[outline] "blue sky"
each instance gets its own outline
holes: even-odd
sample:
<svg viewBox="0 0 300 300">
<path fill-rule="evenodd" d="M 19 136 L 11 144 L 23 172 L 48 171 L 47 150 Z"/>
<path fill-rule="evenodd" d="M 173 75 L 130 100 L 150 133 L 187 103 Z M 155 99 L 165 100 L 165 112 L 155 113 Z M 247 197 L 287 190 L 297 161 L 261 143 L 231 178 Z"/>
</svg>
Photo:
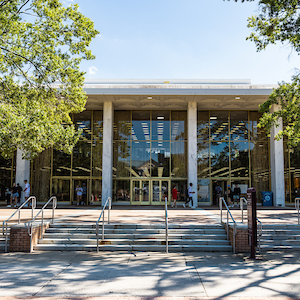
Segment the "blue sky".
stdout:
<svg viewBox="0 0 300 300">
<path fill-rule="evenodd" d="M 66 4 L 75 3 L 79 4 L 81 12 L 92 19 L 95 23 L 95 27 L 100 31 L 100 35 L 92 42 L 91 49 L 96 56 L 95 60 L 82 63 L 82 69 L 87 72 L 86 79 L 118 79 L 122 78 L 143 79 L 251 79 L 253 84 L 275 84 L 280 81 L 289 81 L 295 70 L 299 65 L 300 57 L 286 45 L 279 44 L 275 46 L 271 46 L 262 52 L 256 52 L 254 43 L 246 40 L 251 30 L 247 28 L 247 18 L 257 13 L 257 1 L 248 3 L 238 3 L 219 0 L 98 0 L 64 0 Z"/>
</svg>

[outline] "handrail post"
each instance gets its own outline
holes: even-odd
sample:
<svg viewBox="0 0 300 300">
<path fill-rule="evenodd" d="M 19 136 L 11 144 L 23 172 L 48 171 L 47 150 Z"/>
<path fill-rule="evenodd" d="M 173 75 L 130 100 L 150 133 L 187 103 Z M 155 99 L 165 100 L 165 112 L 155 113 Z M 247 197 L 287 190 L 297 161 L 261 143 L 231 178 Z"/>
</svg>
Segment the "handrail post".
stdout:
<svg viewBox="0 0 300 300">
<path fill-rule="evenodd" d="M 236 253 L 235 249 L 236 247 L 235 248 L 236 244 L 235 246 L 236 242 L 236 235 L 237 227 L 236 229 L 236 224 L 234 221 L 233 232 L 233 253 Z"/>
<path fill-rule="evenodd" d="M 109 203 L 108 218 L 108 224 L 110 224 L 110 212 L 112 204 L 112 199 L 113 198 L 109 197 Z"/>
<path fill-rule="evenodd" d="M 242 217 L 242 223 L 244 223 L 243 220 L 243 200 L 244 199 L 240 198 L 240 206 Z"/>
<path fill-rule="evenodd" d="M 104 240 L 104 220 L 105 210 L 103 210 L 103 214 L 102 225 L 102 240 Z"/>
<path fill-rule="evenodd" d="M 96 230 L 97 242 L 97 252 L 99 252 L 99 234 L 98 233 L 99 229 L 99 225 L 97 222 L 96 226 Z"/>
<path fill-rule="evenodd" d="M 300 206 L 299 208 L 300 203 L 299 202 L 300 198 L 295 198 L 295 207 L 298 213 L 298 225 L 300 225 L 300 219 L 299 216 L 300 218 L 299 212 Z"/>
<path fill-rule="evenodd" d="M 227 240 L 229 240 L 229 220 L 228 222 L 229 218 L 228 219 L 229 215 L 228 210 L 227 209 Z"/>
<path fill-rule="evenodd" d="M 165 218 L 166 234 L 166 253 L 168 253 L 168 220 L 167 205 L 167 197 L 165 197 Z"/>
<path fill-rule="evenodd" d="M 221 217 L 220 223 L 222 226 L 222 197 L 219 197 L 219 201 L 220 213 L 220 219 Z"/>
<path fill-rule="evenodd" d="M 8 240 L 7 235 L 7 224 L 6 222 L 5 233 L 5 253 L 7 253 L 7 238 Z"/>
<path fill-rule="evenodd" d="M 42 210 L 42 217 L 41 226 L 40 235 L 40 239 L 42 239 L 43 223 L 44 219 L 43 214 L 44 216 L 44 210 Z"/>
</svg>

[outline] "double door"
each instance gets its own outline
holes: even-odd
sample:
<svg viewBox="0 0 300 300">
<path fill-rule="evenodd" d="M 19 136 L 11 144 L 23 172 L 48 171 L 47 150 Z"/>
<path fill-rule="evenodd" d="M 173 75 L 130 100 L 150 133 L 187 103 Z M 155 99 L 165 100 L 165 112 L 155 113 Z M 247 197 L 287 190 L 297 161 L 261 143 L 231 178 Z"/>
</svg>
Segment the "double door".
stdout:
<svg viewBox="0 0 300 300">
<path fill-rule="evenodd" d="M 169 203 L 170 187 L 170 180 L 155 180 L 135 179 L 131 181 L 132 202 L 131 200 L 131 205 L 163 205 L 165 202 L 165 197 L 167 197 Z"/>
</svg>

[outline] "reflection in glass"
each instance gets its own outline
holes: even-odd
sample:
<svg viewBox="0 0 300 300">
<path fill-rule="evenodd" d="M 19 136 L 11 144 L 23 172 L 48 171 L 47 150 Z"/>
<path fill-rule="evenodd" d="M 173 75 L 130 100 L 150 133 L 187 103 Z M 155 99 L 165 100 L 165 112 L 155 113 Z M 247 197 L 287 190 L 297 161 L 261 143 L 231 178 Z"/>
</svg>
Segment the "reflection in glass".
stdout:
<svg viewBox="0 0 300 300">
<path fill-rule="evenodd" d="M 231 140 L 238 141 L 244 141 L 248 140 L 248 111 L 230 111 L 230 130 Z"/>
<path fill-rule="evenodd" d="M 292 148 L 290 148 L 290 168 L 291 188 L 291 198 L 292 202 L 295 202 L 295 198 L 300 196 L 300 146 Z"/>
<path fill-rule="evenodd" d="M 132 128 L 131 132 L 133 141 L 144 140 L 150 140 L 150 112 L 148 111 L 133 111 L 132 114 Z"/>
<path fill-rule="evenodd" d="M 54 195 L 56 196 L 58 201 L 70 201 L 70 180 L 58 179 L 53 179 L 52 182 L 52 195 Z"/>
<path fill-rule="evenodd" d="M 52 150 L 48 149 L 39 154 L 32 162 L 33 170 L 32 182 L 30 182 L 31 184 L 32 190 L 39 201 L 45 201 L 49 199 L 50 195 L 51 168 L 51 160 Z"/>
<path fill-rule="evenodd" d="M 131 111 L 126 111 L 122 110 L 124 111 L 115 111 L 114 114 L 114 126 L 113 124 L 114 132 L 114 140 L 130 140 L 131 134 Z"/>
<path fill-rule="evenodd" d="M 71 155 L 67 154 L 66 154 L 62 151 L 57 150 L 53 150 L 53 176 L 70 176 L 71 174 Z"/>
<path fill-rule="evenodd" d="M 198 111 L 197 116 L 197 139 L 200 140 L 209 140 L 209 111 Z"/>
<path fill-rule="evenodd" d="M 290 174 L 289 157 L 289 152 L 290 150 L 287 143 L 285 142 L 283 142 L 284 156 L 284 172 L 285 190 L 285 200 L 286 202 L 290 202 L 291 201 L 291 197 L 290 189 L 291 191 L 290 182 Z"/>
<path fill-rule="evenodd" d="M 172 111 L 171 114 L 171 140 L 186 140 L 187 138 L 187 112 L 185 111 Z"/>
<path fill-rule="evenodd" d="M 99 111 L 97 110 L 98 111 L 93 111 L 93 139 L 96 141 L 102 140 L 103 138 L 103 111 Z"/>
<path fill-rule="evenodd" d="M 170 138 L 170 123 L 169 119 L 170 112 L 168 111 L 153 111 L 152 114 L 152 140 L 156 140 L 160 141 L 165 140 L 169 140 Z"/>
<path fill-rule="evenodd" d="M 257 112 L 249 112 L 249 122 L 250 140 L 253 141 L 259 141 L 257 140 L 263 141 L 267 141 L 268 138 L 265 130 L 263 129 L 265 128 L 258 128 L 257 125 L 259 122 L 259 120 L 262 115 L 261 113 Z"/>
<path fill-rule="evenodd" d="M 102 180 L 98 179 L 93 179 L 92 182 L 91 199 L 91 203 L 100 204 L 101 204 L 102 196 Z"/>
<path fill-rule="evenodd" d="M 129 170 L 131 174 L 132 177 L 150 177 L 150 174 L 151 166 L 154 165 L 150 160 L 150 142 L 132 142 L 132 159 L 131 163 L 132 165 L 130 169 Z"/>
<path fill-rule="evenodd" d="M 185 192 L 187 189 L 187 181 L 185 180 L 172 180 L 171 185 L 173 187 L 175 185 L 178 192 L 178 196 L 177 201 L 184 201 L 186 196 L 185 197 Z"/>
<path fill-rule="evenodd" d="M 93 174 L 91 174 L 95 177 L 101 177 L 102 175 L 102 150 L 103 146 L 102 142 L 97 141 L 93 141 L 92 148 L 92 164 Z"/>
<path fill-rule="evenodd" d="M 171 177 L 178 178 L 183 178 L 187 177 L 187 143 L 183 141 L 178 141 L 180 142 L 171 142 Z"/>
<path fill-rule="evenodd" d="M 113 199 L 114 201 L 118 201 L 129 202 L 130 200 L 130 181 L 128 180 L 114 180 L 113 183 L 114 188 L 113 189 L 113 195 L 114 193 Z"/>
<path fill-rule="evenodd" d="M 139 180 L 135 180 L 133 181 L 132 182 L 132 187 L 133 191 L 132 189 L 133 201 L 135 202 L 139 202 L 140 200 L 141 191 L 140 186 L 140 182 Z"/>
<path fill-rule="evenodd" d="M 113 143 L 113 167 L 114 165 L 113 172 L 113 176 L 118 178 L 123 177 L 129 177 L 130 175 L 130 142 L 116 141 L 114 142 Z"/>
<path fill-rule="evenodd" d="M 151 175 L 153 177 L 169 177 L 170 175 L 169 169 L 170 167 L 170 143 L 168 142 L 152 142 L 151 153 L 151 164 L 152 168 Z"/>
<path fill-rule="evenodd" d="M 197 190 L 197 194 L 198 202 L 205 203 L 209 203 L 210 201 L 210 179 L 198 179 Z"/>
<path fill-rule="evenodd" d="M 83 131 L 81 136 L 81 140 L 90 140 L 92 132 L 91 131 L 91 119 L 92 111 L 86 111 L 76 114 L 73 115 L 73 122 L 75 125 L 76 129 L 80 129 Z"/>
<path fill-rule="evenodd" d="M 197 166 L 198 166 L 197 171 L 198 175 L 197 173 L 198 178 L 205 178 L 209 176 L 209 143 L 205 142 L 198 142 L 197 147 L 198 151 L 197 152 Z"/>
<path fill-rule="evenodd" d="M 141 201 L 144 202 L 148 202 L 150 201 L 149 194 L 149 190 L 150 182 L 148 180 L 144 180 L 140 182 L 141 184 L 141 191 L 140 193 L 141 197 Z"/>
<path fill-rule="evenodd" d="M 210 123 L 211 133 L 210 140 L 213 141 L 226 141 L 229 139 L 228 128 L 229 121 L 228 116 L 228 111 L 211 111 L 210 116 Z"/>
<path fill-rule="evenodd" d="M 160 200 L 160 187 L 159 183 L 161 182 L 158 181 L 152 181 L 152 201 L 155 202 L 159 202 Z"/>
<path fill-rule="evenodd" d="M 251 141 L 250 146 L 251 169 L 251 180 L 252 186 L 256 188 L 258 201 L 261 202 L 261 191 L 269 191 L 270 187 L 269 182 L 270 177 L 269 170 L 269 149 L 268 142 L 260 142 L 252 143 Z"/>
<path fill-rule="evenodd" d="M 248 177 L 249 175 L 249 143 L 247 142 L 231 142 L 230 146 L 231 156 L 231 177 Z"/>
<path fill-rule="evenodd" d="M 228 177 L 229 175 L 229 144 L 226 142 L 212 142 L 211 145 L 210 155 L 211 161 L 211 176 L 214 177 Z"/>
<path fill-rule="evenodd" d="M 72 175 L 75 176 L 90 176 L 91 170 L 91 143 L 82 142 L 78 142 L 74 148 L 73 151 L 73 164 Z"/>
</svg>

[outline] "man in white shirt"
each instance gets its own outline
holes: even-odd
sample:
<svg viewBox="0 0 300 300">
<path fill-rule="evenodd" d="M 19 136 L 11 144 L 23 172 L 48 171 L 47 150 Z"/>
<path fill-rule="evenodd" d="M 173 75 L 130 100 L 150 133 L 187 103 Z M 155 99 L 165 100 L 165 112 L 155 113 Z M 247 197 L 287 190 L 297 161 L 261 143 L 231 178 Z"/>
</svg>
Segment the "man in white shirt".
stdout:
<svg viewBox="0 0 300 300">
<path fill-rule="evenodd" d="M 193 185 L 191 182 L 188 188 L 188 196 L 185 203 L 184 202 L 183 207 L 187 207 L 185 206 L 190 202 L 191 202 L 190 207 L 193 207 L 193 199 L 192 197 L 195 192 L 195 191 L 192 190 Z"/>
<path fill-rule="evenodd" d="M 25 186 L 24 191 L 23 189 L 24 193 L 25 201 L 30 197 L 30 185 L 27 180 L 24 180 Z"/>
</svg>

